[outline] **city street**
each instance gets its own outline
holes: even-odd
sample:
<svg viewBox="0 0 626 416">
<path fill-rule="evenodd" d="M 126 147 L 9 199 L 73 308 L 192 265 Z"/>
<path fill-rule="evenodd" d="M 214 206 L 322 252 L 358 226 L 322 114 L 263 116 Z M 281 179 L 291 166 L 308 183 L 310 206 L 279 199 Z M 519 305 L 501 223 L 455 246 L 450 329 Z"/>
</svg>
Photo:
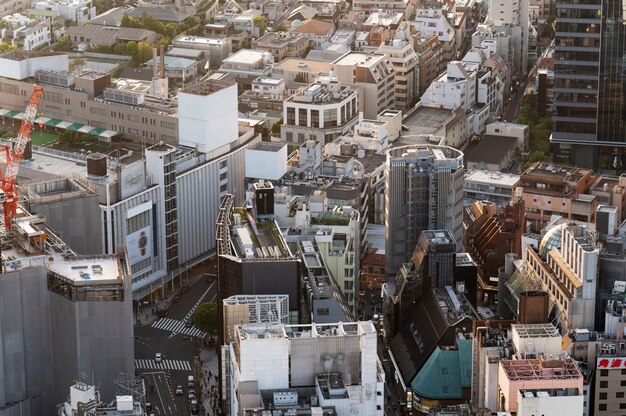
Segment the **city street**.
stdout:
<svg viewBox="0 0 626 416">
<path fill-rule="evenodd" d="M 188 376 L 193 375 L 194 358 L 198 353 L 201 338 L 205 334 L 194 327 L 185 327 L 185 320 L 191 319 L 193 312 L 201 302 L 214 301 L 217 296 L 216 282 L 209 283 L 199 274 L 194 277 L 190 277 L 191 289 L 188 293 L 179 295 L 179 301 L 171 304 L 166 317 L 159 318 L 149 325 L 135 326 L 135 365 L 137 374 L 143 376 L 146 384 L 147 397 L 146 401 L 150 403 L 153 409 L 147 413 L 157 416 L 184 415 L 191 414 L 190 401 L 188 397 Z M 175 390 L 178 385 L 183 387 L 183 395 L 176 395 Z M 160 363 L 155 362 L 155 353 L 162 353 L 162 359 Z M 200 391 L 196 391 L 196 395 L 200 404 Z"/>
</svg>

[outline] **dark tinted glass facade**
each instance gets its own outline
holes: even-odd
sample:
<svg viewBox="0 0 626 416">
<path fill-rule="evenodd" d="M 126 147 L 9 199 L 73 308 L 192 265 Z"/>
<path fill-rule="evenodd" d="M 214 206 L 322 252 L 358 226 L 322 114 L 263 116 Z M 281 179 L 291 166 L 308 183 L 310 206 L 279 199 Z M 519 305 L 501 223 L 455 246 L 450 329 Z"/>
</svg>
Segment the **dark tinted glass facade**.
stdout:
<svg viewBox="0 0 626 416">
<path fill-rule="evenodd" d="M 626 86 L 626 26 L 626 0 L 604 0 L 602 10 L 602 34 L 600 56 L 599 87 L 598 118 L 598 128 L 597 132 L 598 140 L 610 142 L 626 142 L 626 115 L 624 101 L 624 94 Z"/>
<path fill-rule="evenodd" d="M 626 84 L 626 0 L 556 0 L 557 18 L 556 22 L 554 99 L 553 112 L 553 142 L 563 144 L 560 149 L 571 149 L 572 154 L 571 163 L 581 159 L 572 153 L 592 152 L 597 155 L 597 149 L 593 150 L 588 145 L 594 143 L 607 146 L 626 145 L 626 113 L 624 103 L 624 94 Z M 577 145 L 586 145 L 570 147 L 566 144 Z"/>
</svg>

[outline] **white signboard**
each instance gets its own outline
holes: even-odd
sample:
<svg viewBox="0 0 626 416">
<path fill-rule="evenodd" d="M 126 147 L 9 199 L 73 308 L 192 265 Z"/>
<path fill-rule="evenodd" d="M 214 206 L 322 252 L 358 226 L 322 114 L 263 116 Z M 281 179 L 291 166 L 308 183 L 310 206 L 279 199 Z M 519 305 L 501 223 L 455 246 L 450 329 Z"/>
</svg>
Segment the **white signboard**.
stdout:
<svg viewBox="0 0 626 416">
<path fill-rule="evenodd" d="M 130 259 L 130 264 L 133 265 L 148 258 L 151 258 L 152 254 L 152 234 L 151 227 L 149 226 L 137 231 L 127 236 L 126 239 L 127 248 Z"/>
</svg>

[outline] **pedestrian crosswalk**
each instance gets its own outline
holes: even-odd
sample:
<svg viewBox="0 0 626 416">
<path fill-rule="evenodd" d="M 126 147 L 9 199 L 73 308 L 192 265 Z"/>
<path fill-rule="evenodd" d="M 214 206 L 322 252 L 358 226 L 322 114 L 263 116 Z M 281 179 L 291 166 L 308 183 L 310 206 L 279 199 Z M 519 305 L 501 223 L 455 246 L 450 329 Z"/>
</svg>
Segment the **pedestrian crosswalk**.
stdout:
<svg viewBox="0 0 626 416">
<path fill-rule="evenodd" d="M 164 360 L 158 363 L 151 359 L 135 359 L 135 368 L 138 370 L 170 370 L 191 371 L 191 367 L 189 362 L 185 360 Z"/>
<path fill-rule="evenodd" d="M 174 333 L 186 335 L 195 337 L 204 338 L 206 335 L 206 333 L 194 327 L 186 328 L 183 321 L 167 318 L 161 318 L 152 325 L 151 327 Z"/>
</svg>

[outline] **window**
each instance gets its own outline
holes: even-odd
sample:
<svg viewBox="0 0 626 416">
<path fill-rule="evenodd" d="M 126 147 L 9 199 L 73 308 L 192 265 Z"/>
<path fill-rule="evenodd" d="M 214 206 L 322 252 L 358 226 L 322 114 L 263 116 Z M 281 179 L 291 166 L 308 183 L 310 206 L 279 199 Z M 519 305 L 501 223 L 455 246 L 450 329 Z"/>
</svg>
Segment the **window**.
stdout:
<svg viewBox="0 0 626 416">
<path fill-rule="evenodd" d="M 605 377 L 609 376 L 608 375 L 608 370 L 601 370 L 600 372 L 600 376 Z"/>
<path fill-rule="evenodd" d="M 620 404 L 619 408 L 622 409 L 626 409 L 626 403 L 620 403 Z"/>
<path fill-rule="evenodd" d="M 616 392 L 616 398 L 624 398 L 624 392 Z"/>
<path fill-rule="evenodd" d="M 622 380 L 620 385 L 622 386 L 626 386 L 626 380 Z"/>
<path fill-rule="evenodd" d="M 600 384 L 600 388 L 607 388 L 608 386 L 608 381 L 601 381 Z"/>
<path fill-rule="evenodd" d="M 599 395 L 599 399 L 602 400 L 606 400 L 607 398 L 607 394 L 605 391 L 604 393 L 600 393 Z"/>
<path fill-rule="evenodd" d="M 599 404 L 599 410 L 602 411 L 606 411 L 607 409 L 607 405 L 605 404 Z"/>
</svg>

